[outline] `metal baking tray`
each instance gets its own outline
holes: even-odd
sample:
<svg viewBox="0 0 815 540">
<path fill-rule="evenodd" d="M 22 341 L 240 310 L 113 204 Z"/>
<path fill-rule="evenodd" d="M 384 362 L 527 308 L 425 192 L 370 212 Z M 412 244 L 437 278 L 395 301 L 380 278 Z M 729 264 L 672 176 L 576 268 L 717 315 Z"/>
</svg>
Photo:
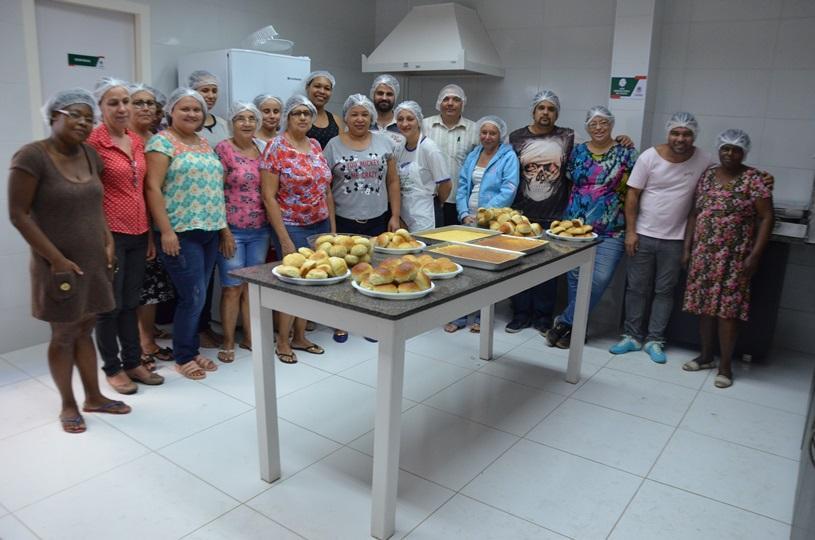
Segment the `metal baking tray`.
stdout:
<svg viewBox="0 0 815 540">
<path fill-rule="evenodd" d="M 522 252 L 506 250 L 475 245 L 475 244 L 459 242 L 444 242 L 426 247 L 425 252 L 434 254 L 446 257 L 453 261 L 458 263 L 463 266 L 493 271 L 500 271 L 520 263 L 521 259 L 526 255 Z M 490 252 L 499 252 L 516 256 L 512 259 L 498 263 L 462 257 L 438 251 L 436 250 L 447 246 L 463 246 L 468 248 Z"/>
<path fill-rule="evenodd" d="M 428 243 L 435 244 L 449 241 L 426 236 L 428 233 L 436 233 L 450 231 L 457 231 L 472 232 L 476 231 L 486 237 L 496 236 L 502 234 L 498 231 L 464 225 L 448 225 L 450 226 L 445 226 L 416 232 L 411 235 Z M 452 242 L 460 242 L 458 241 L 451 241 Z M 471 242 L 471 240 L 466 242 Z"/>
<path fill-rule="evenodd" d="M 547 240 L 542 240 L 536 237 L 522 237 L 510 235 L 500 235 L 500 237 L 504 237 L 510 239 L 524 241 L 529 241 L 537 243 L 537 245 L 524 249 L 512 250 L 522 252 L 526 254 L 531 254 L 536 253 L 545 249 L 548 242 Z M 469 243 L 473 245 L 480 245 L 489 240 L 499 238 L 497 235 L 474 240 Z M 504 248 L 494 248 L 497 249 L 506 249 Z M 486 247 L 494 247 L 492 246 L 483 246 Z"/>
</svg>

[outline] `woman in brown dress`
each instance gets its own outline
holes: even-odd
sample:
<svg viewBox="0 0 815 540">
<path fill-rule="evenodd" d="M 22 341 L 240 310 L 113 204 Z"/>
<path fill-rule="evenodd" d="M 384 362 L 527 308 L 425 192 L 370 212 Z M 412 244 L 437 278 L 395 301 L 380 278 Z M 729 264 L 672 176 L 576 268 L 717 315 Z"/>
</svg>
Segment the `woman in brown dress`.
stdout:
<svg viewBox="0 0 815 540">
<path fill-rule="evenodd" d="M 60 418 L 63 430 L 69 433 L 82 433 L 86 427 L 73 393 L 71 382 L 74 364 L 79 372 L 86 396 L 82 411 L 121 414 L 130 413 L 130 407 L 122 402 L 109 399 L 102 395 L 99 387 L 96 354 L 91 336 L 97 314 L 114 309 L 112 282 L 115 265 L 112 237 L 106 225 L 102 207 L 103 189 L 99 175 L 103 165 L 96 152 L 84 143 L 91 132 L 97 108 L 93 96 L 85 90 L 75 89 L 56 93 L 43 108 L 44 117 L 51 126 L 51 135 L 46 139 L 25 145 L 12 157 L 9 179 L 9 219 L 30 245 L 32 252 L 31 266 L 32 310 L 34 318 L 50 322 L 52 333 L 48 353 L 49 367 L 62 399 Z"/>
</svg>

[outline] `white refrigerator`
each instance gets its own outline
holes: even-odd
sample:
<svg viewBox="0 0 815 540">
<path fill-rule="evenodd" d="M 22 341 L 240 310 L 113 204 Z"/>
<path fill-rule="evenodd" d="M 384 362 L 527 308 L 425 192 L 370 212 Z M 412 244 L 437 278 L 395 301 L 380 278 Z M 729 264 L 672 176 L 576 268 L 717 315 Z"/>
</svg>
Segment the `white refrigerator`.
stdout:
<svg viewBox="0 0 815 540">
<path fill-rule="evenodd" d="M 229 104 L 236 100 L 250 101 L 259 94 L 266 93 L 279 96 L 284 101 L 294 93 L 302 93 L 304 80 L 310 70 L 310 58 L 293 56 L 240 49 L 224 49 L 194 53 L 181 57 L 178 61 L 178 70 L 179 86 L 186 86 L 189 74 L 200 69 L 210 71 L 218 77 L 221 83 L 219 87 L 219 97 L 212 113 L 226 118 Z"/>
</svg>

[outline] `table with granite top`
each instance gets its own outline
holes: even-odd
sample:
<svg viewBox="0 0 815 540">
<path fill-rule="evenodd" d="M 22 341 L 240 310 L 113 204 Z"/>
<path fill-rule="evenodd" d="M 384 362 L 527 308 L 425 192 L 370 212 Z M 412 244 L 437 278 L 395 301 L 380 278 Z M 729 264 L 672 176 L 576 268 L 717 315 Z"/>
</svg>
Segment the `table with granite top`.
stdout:
<svg viewBox="0 0 815 540">
<path fill-rule="evenodd" d="M 586 328 L 592 274 L 597 241 L 581 243 L 551 241 L 543 251 L 523 257 L 520 263 L 501 271 L 489 271 L 466 267 L 460 275 L 452 279 L 434 281 L 435 288 L 428 296 L 413 300 L 388 300 L 369 297 L 354 290 L 349 281 L 327 286 L 307 286 L 284 283 L 275 277 L 271 270 L 280 263 L 265 264 L 236 271 L 231 274 L 248 282 L 253 342 L 252 358 L 254 368 L 261 478 L 269 483 L 279 479 L 281 474 L 278 432 L 272 309 L 379 340 L 372 493 L 371 535 L 380 539 L 389 538 L 394 533 L 400 441 L 400 427 L 406 341 L 468 313 L 481 310 L 480 359 L 491 360 L 493 355 L 494 305 L 500 301 L 575 268 L 579 268 L 575 315 L 566 374 L 567 382 L 578 383 Z M 376 255 L 373 264 L 384 258 Z"/>
</svg>

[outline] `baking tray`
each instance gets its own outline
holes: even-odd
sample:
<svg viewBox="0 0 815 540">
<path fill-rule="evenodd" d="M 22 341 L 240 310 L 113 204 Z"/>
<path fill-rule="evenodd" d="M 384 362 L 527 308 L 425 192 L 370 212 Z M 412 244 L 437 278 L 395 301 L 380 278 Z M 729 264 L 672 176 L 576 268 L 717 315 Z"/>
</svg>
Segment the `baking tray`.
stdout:
<svg viewBox="0 0 815 540">
<path fill-rule="evenodd" d="M 450 225 L 411 233 L 413 237 L 422 239 L 428 243 L 433 244 L 441 243 L 448 241 L 426 236 L 424 236 L 429 233 L 435 233 L 449 231 L 460 231 L 471 232 L 476 231 L 480 233 L 485 237 L 496 236 L 501 234 L 500 232 L 487 229 L 463 225 Z"/>
<path fill-rule="evenodd" d="M 463 266 L 493 271 L 500 271 L 520 263 L 526 253 L 480 246 L 469 243 L 457 242 L 443 242 L 426 248 L 426 252 L 447 257 L 453 261 Z M 498 263 L 477 260 L 461 257 L 447 253 L 436 251 L 436 249 L 452 245 L 463 246 L 475 249 L 495 252 L 510 253 L 517 257 L 506 261 Z"/>
<path fill-rule="evenodd" d="M 529 248 L 516 250 L 528 254 L 536 253 L 545 249 L 548 241 L 533 237 L 522 237 L 510 235 L 499 235 L 511 239 L 513 239 L 534 241 L 540 245 L 537 245 Z M 492 236 L 474 240 L 468 243 L 474 245 L 480 245 L 491 239 L 498 238 L 495 236 Z M 493 247 L 491 246 L 483 246 L 486 247 Z M 498 249 L 505 249 L 503 248 L 495 248 Z"/>
</svg>

